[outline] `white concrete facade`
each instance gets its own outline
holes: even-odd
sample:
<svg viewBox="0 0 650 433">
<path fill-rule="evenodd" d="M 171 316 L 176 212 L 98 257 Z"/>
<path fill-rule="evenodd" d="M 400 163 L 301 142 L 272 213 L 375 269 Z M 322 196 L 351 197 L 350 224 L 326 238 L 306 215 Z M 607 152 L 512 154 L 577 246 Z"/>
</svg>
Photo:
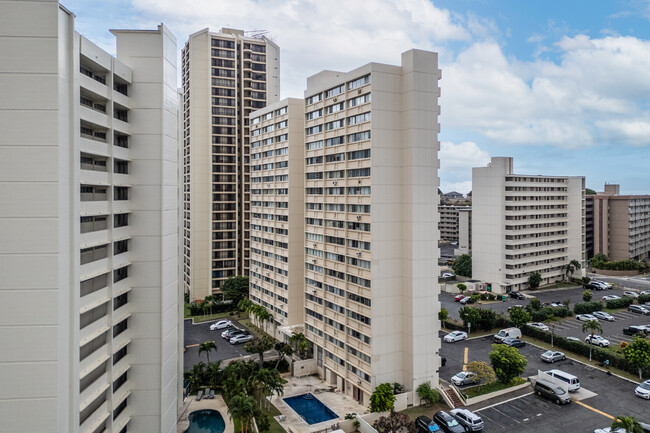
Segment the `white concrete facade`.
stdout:
<svg viewBox="0 0 650 433">
<path fill-rule="evenodd" d="M 366 405 L 374 388 L 384 382 L 400 382 L 412 393 L 420 383 L 430 381 L 437 387 L 439 362 L 438 288 L 434 281 L 438 273 L 438 159 L 439 71 L 436 53 L 412 50 L 402 54 L 402 66 L 371 63 L 347 73 L 324 71 L 307 79 L 305 108 L 305 334 L 312 343 L 321 375 L 329 383 L 335 385 L 345 394 Z"/>
<path fill-rule="evenodd" d="M 266 330 L 282 341 L 285 337 L 278 332 L 278 327 L 293 327 L 304 323 L 304 225 L 304 124 L 304 99 L 288 98 L 251 113 L 250 123 L 254 138 L 251 143 L 251 249 L 250 300 L 264 306 L 273 315 L 273 326 Z"/>
<path fill-rule="evenodd" d="M 513 170 L 513 158 L 495 156 L 487 167 L 473 168 L 472 238 L 472 278 L 484 281 L 496 294 L 528 288 L 528 278 L 531 272 L 536 271 L 542 275 L 542 285 L 553 283 L 563 278 L 564 272 L 562 268 L 572 260 L 578 260 L 584 270 L 585 254 L 585 190 L 584 177 L 550 176 L 515 174 Z"/>
<path fill-rule="evenodd" d="M 117 41 L 117 57 L 113 57 L 74 31 L 74 16 L 56 1 L 0 1 L 0 15 L 12 18 L 0 25 L 0 45 L 4 56 L 0 68 L 0 203 L 0 347 L 0 417 L 3 431 L 20 432 L 173 432 L 176 428 L 178 377 L 177 189 L 176 38 L 162 25 L 155 31 L 113 31 Z"/>
<path fill-rule="evenodd" d="M 279 47 L 266 37 L 247 37 L 242 30 L 224 29 L 216 33 L 205 29 L 190 35 L 182 51 L 183 107 L 183 170 L 183 276 L 184 288 L 192 300 L 201 300 L 217 291 L 227 279 L 239 275 L 248 275 L 250 268 L 250 141 L 249 114 L 279 100 Z"/>
</svg>

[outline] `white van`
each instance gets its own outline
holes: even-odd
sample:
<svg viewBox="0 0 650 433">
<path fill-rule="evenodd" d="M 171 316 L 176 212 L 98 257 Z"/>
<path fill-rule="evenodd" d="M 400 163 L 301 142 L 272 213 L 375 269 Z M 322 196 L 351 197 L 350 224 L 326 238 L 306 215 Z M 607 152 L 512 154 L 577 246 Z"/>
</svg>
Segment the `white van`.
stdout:
<svg viewBox="0 0 650 433">
<path fill-rule="evenodd" d="M 570 392 L 577 391 L 580 387 L 580 383 L 578 377 L 557 369 L 553 369 L 545 372 L 547 374 L 551 376 L 568 384 L 568 389 Z"/>
<path fill-rule="evenodd" d="M 513 327 L 512 328 L 508 328 L 500 330 L 497 334 L 495 334 L 493 338 L 496 343 L 500 343 L 506 338 L 521 338 L 522 334 L 520 329 Z"/>
</svg>

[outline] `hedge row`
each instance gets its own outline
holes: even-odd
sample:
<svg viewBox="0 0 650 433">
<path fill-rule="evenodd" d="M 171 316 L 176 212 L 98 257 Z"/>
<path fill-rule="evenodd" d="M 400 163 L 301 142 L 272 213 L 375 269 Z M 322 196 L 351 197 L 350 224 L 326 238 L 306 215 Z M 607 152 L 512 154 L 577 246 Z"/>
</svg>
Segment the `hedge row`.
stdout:
<svg viewBox="0 0 650 433">
<path fill-rule="evenodd" d="M 609 309 L 615 309 L 626 308 L 630 305 L 634 303 L 634 299 L 626 297 L 621 298 L 613 300 L 606 301 L 606 308 Z"/>
<path fill-rule="evenodd" d="M 646 294 L 648 295 L 640 295 L 638 299 L 639 304 L 645 304 L 646 302 L 650 302 L 650 294 Z"/>
<path fill-rule="evenodd" d="M 574 306 L 574 310 L 575 314 L 589 314 L 595 311 L 601 311 L 603 308 L 603 302 L 582 302 L 584 303 L 579 303 Z"/>
<path fill-rule="evenodd" d="M 237 307 L 229 300 L 221 302 L 212 302 L 211 307 L 207 310 L 207 314 L 213 314 L 234 311 Z M 202 303 L 190 303 L 189 306 L 191 316 L 197 316 L 201 315 L 206 314 L 202 308 Z"/>
<path fill-rule="evenodd" d="M 592 360 L 602 363 L 606 360 L 610 360 L 610 366 L 620 369 L 634 375 L 638 375 L 638 368 L 627 362 L 622 354 L 612 352 L 592 345 Z M 583 342 L 569 340 L 564 337 L 555 335 L 554 338 L 554 345 L 569 352 L 588 358 L 590 345 Z M 551 343 L 551 333 L 524 325 L 522 328 L 522 334 L 548 343 Z M 650 378 L 650 365 L 642 370 L 642 376 L 645 378 Z"/>
<path fill-rule="evenodd" d="M 573 316 L 571 310 L 567 307 L 545 307 L 538 310 L 529 310 L 531 317 L 532 321 L 537 322 L 542 322 L 549 319 L 551 317 L 558 317 L 560 318 Z"/>
</svg>

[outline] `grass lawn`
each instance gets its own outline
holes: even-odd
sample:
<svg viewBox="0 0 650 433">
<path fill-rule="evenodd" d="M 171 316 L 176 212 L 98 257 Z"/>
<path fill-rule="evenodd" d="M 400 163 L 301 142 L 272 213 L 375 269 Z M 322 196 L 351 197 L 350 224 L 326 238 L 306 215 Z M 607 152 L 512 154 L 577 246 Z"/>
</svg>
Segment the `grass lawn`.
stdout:
<svg viewBox="0 0 650 433">
<path fill-rule="evenodd" d="M 441 410 L 448 411 L 449 407 L 441 400 L 441 402 L 431 406 L 422 405 L 418 406 L 414 406 L 406 409 L 400 412 L 409 416 L 414 422 L 418 416 L 424 415 L 430 418 L 432 418 L 435 413 Z"/>
<path fill-rule="evenodd" d="M 548 343 L 529 337 L 523 335 L 522 339 L 528 342 L 548 350 L 556 350 L 564 352 L 568 358 L 576 360 L 587 364 L 603 372 L 608 371 L 603 368 L 598 366 L 598 362 L 594 361 L 589 361 L 588 357 L 584 357 L 565 350 L 557 347 L 558 346 L 553 347 Z M 637 382 L 639 381 L 638 376 L 634 375 L 622 370 L 612 367 L 610 367 L 609 371 L 630 380 Z M 618 349 L 618 345 L 613 347 Z M 611 351 L 615 353 L 615 349 Z"/>
<path fill-rule="evenodd" d="M 520 377 L 516 377 L 509 384 L 505 384 L 501 382 L 493 382 L 488 384 L 476 386 L 463 390 L 463 395 L 464 393 L 467 398 L 471 398 L 497 391 L 505 389 L 525 383 L 527 381 Z"/>
<path fill-rule="evenodd" d="M 229 312 L 225 312 L 221 313 L 218 313 L 210 315 L 210 314 L 206 315 L 190 316 L 186 316 L 186 318 L 192 318 L 194 319 L 194 323 L 199 323 L 220 319 L 226 319 L 231 317 Z"/>
</svg>

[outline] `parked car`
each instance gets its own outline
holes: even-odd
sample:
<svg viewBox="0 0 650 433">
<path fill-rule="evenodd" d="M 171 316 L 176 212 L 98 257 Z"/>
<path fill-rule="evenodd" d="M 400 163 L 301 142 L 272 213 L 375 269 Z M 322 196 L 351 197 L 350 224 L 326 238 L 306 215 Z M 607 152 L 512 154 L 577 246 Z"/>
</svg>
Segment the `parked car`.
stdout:
<svg viewBox="0 0 650 433">
<path fill-rule="evenodd" d="M 604 427 L 606 428 L 598 429 L 594 430 L 594 433 L 612 433 L 612 432 L 611 427 Z M 627 431 L 623 428 L 617 428 L 613 433 L 627 433 Z"/>
<path fill-rule="evenodd" d="M 577 316 L 576 314 L 576 319 L 582 321 L 586 321 L 593 320 L 598 321 L 598 320 L 594 315 L 590 314 L 578 314 Z"/>
<path fill-rule="evenodd" d="M 563 352 L 550 350 L 545 352 L 541 355 L 541 359 L 546 362 L 553 363 L 557 361 L 566 360 L 566 356 Z"/>
<path fill-rule="evenodd" d="M 607 289 L 611 289 L 613 288 L 613 284 L 604 281 L 596 280 L 592 280 L 590 283 L 598 284 Z"/>
<path fill-rule="evenodd" d="M 462 371 L 451 377 L 451 382 L 458 386 L 462 386 L 470 384 L 478 383 L 480 380 L 476 373 L 471 372 L 467 371 Z"/>
<path fill-rule="evenodd" d="M 532 322 L 534 323 L 529 323 L 528 326 L 541 330 L 546 331 L 550 330 L 549 329 L 549 327 L 543 323 L 537 322 Z"/>
<path fill-rule="evenodd" d="M 446 272 L 441 275 L 442 278 L 451 278 L 455 277 L 454 273 Z"/>
<path fill-rule="evenodd" d="M 481 417 L 475 413 L 467 409 L 454 409 L 450 411 L 451 415 L 464 427 L 466 431 L 479 431 L 483 429 L 484 425 L 483 421 Z"/>
<path fill-rule="evenodd" d="M 464 305 L 466 304 L 470 304 L 475 302 L 471 299 L 471 296 L 466 296 L 458 302 L 461 302 L 459 303 Z"/>
<path fill-rule="evenodd" d="M 566 337 L 566 339 L 572 341 L 581 342 L 581 340 L 579 338 L 571 336 L 567 336 L 569 337 Z"/>
<path fill-rule="evenodd" d="M 612 300 L 621 299 L 621 297 L 616 295 L 608 295 L 601 297 L 601 301 L 607 301 Z"/>
<path fill-rule="evenodd" d="M 520 338 L 522 334 L 520 329 L 513 327 L 507 328 L 501 330 L 496 334 L 493 337 L 494 342 L 499 343 L 503 342 L 504 339 L 509 338 Z"/>
<path fill-rule="evenodd" d="M 254 338 L 252 335 L 248 334 L 238 334 L 230 338 L 229 342 L 234 345 L 247 342 L 253 339 Z"/>
<path fill-rule="evenodd" d="M 635 299 L 636 299 L 640 296 L 639 295 L 637 292 L 629 291 L 624 291 L 623 294 L 623 296 L 628 297 Z"/>
<path fill-rule="evenodd" d="M 441 428 L 428 417 L 423 415 L 416 418 L 416 428 L 418 433 L 426 433 L 439 432 Z"/>
<path fill-rule="evenodd" d="M 502 342 L 502 343 L 511 347 L 519 348 L 520 347 L 524 347 L 526 343 L 522 340 L 518 338 L 505 338 Z"/>
<path fill-rule="evenodd" d="M 507 308 L 508 311 L 512 310 L 514 308 L 520 308 L 525 309 L 525 306 L 524 305 L 516 304 L 518 305 L 514 305 Z"/>
<path fill-rule="evenodd" d="M 626 335 L 635 335 L 640 334 L 645 335 L 650 334 L 650 329 L 648 329 L 644 326 L 637 326 L 633 325 L 626 328 L 623 328 L 623 333 Z"/>
<path fill-rule="evenodd" d="M 243 330 L 235 328 L 232 328 L 227 330 L 222 333 L 222 337 L 228 340 L 237 335 L 250 335 L 250 332 L 246 330 Z"/>
<path fill-rule="evenodd" d="M 597 345 L 601 347 L 606 347 L 610 345 L 609 341 L 603 337 L 598 335 L 589 335 L 585 338 L 585 342 L 590 344 Z"/>
<path fill-rule="evenodd" d="M 650 379 L 643 382 L 637 386 L 635 390 L 635 394 L 640 397 L 645 399 L 650 400 Z"/>
<path fill-rule="evenodd" d="M 650 314 L 650 309 L 646 308 L 645 306 L 635 305 L 632 305 L 628 306 L 628 311 L 635 313 L 646 315 Z"/>
<path fill-rule="evenodd" d="M 443 340 L 446 342 L 451 343 L 464 340 L 467 339 L 467 333 L 462 331 L 453 331 L 443 337 Z"/>
<path fill-rule="evenodd" d="M 641 295 L 650 295 L 650 290 L 643 290 L 645 291 L 641 291 L 640 294 Z"/>
<path fill-rule="evenodd" d="M 592 290 L 598 291 L 603 290 L 607 290 L 607 287 L 597 283 L 599 282 L 590 282 L 586 287 L 587 289 Z"/>
<path fill-rule="evenodd" d="M 456 295 L 454 298 L 455 303 L 456 302 L 459 302 L 461 300 L 466 296 L 461 294 L 460 295 Z"/>
<path fill-rule="evenodd" d="M 443 411 L 439 411 L 434 415 L 433 420 L 444 432 L 449 433 L 464 433 L 465 431 L 464 427 L 460 425 L 458 421 L 452 416 L 448 413 Z"/>
<path fill-rule="evenodd" d="M 210 330 L 215 330 L 227 328 L 232 326 L 232 322 L 229 320 L 220 320 L 210 325 Z"/>
<path fill-rule="evenodd" d="M 525 295 L 520 292 L 512 291 L 514 292 L 510 292 L 509 295 L 510 297 L 515 299 L 522 300 L 526 298 Z"/>
<path fill-rule="evenodd" d="M 601 311 L 596 311 L 592 313 L 596 318 L 612 322 L 615 320 L 614 316 L 611 315 L 611 314 Z"/>
<path fill-rule="evenodd" d="M 570 400 L 569 394 L 560 387 L 546 380 L 537 380 L 534 389 L 536 394 L 543 397 L 547 398 L 553 401 L 557 404 L 565 404 L 570 403 L 571 399 Z"/>
</svg>

